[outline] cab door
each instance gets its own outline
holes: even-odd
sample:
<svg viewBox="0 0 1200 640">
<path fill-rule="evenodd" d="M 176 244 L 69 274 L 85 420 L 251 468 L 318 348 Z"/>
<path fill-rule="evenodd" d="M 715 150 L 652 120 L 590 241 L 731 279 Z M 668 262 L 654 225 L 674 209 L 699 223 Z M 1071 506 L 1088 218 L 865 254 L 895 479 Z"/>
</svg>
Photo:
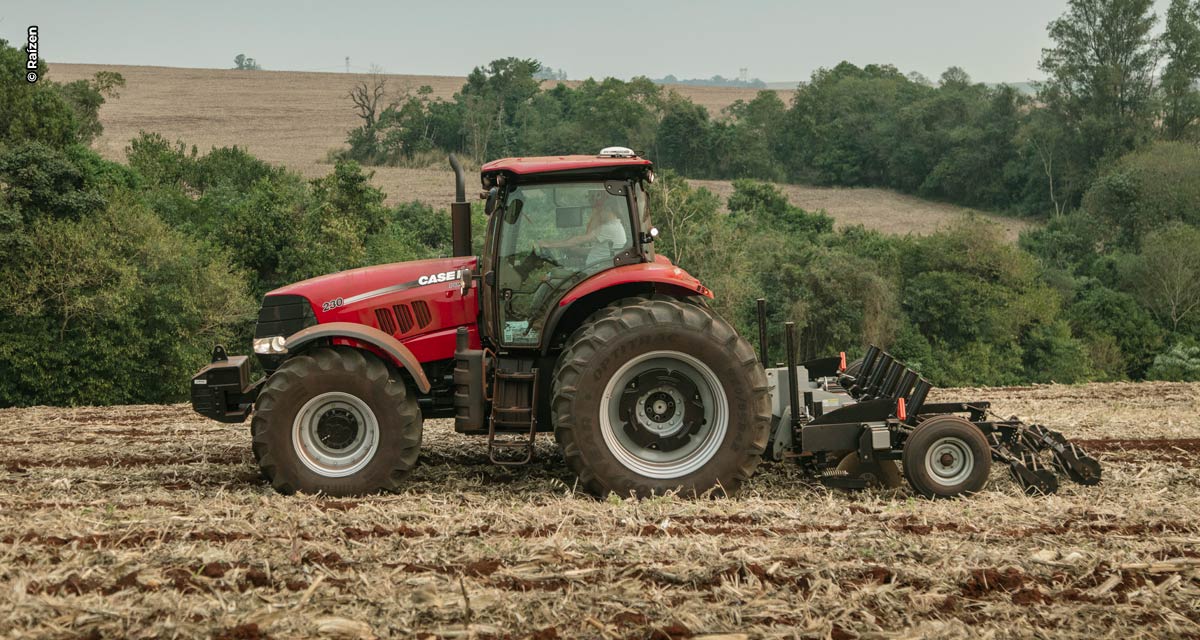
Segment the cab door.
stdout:
<svg viewBox="0 0 1200 640">
<path fill-rule="evenodd" d="M 535 348 L 542 345 L 544 324 L 558 300 L 575 285 L 593 275 L 627 261 L 634 247 L 634 228 L 631 221 L 627 181 L 594 181 L 520 185 L 510 188 L 504 207 L 496 212 L 491 223 L 496 225 L 492 268 L 495 274 L 493 332 L 498 345 L 515 348 Z"/>
</svg>

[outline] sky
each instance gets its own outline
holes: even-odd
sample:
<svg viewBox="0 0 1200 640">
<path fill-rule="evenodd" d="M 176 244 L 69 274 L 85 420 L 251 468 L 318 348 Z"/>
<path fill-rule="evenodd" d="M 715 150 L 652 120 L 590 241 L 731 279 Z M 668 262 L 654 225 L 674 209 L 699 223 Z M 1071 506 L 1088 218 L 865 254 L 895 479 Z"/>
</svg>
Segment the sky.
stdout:
<svg viewBox="0 0 1200 640">
<path fill-rule="evenodd" d="M 605 77 L 736 77 L 743 66 L 750 76 L 772 83 L 807 79 L 814 70 L 846 60 L 858 64 L 885 62 L 935 79 L 951 64 L 965 68 L 976 82 L 1023 82 L 1041 78 L 1037 65 L 1042 47 L 1050 46 L 1045 25 L 1066 10 L 1066 0 L 740 0 L 557 2 L 545 0 L 450 0 L 413 2 L 293 1 L 87 2 L 6 0 L 0 12 L 0 37 L 21 47 L 29 25 L 38 25 L 42 57 L 49 62 L 132 64 L 209 68 L 229 68 L 237 52 L 256 58 L 265 70 L 342 71 L 348 55 L 353 71 L 365 71 L 375 64 L 387 73 L 462 76 L 473 67 L 504 56 L 531 57 L 567 72 L 570 78 Z M 1155 0 L 1160 17 L 1170 0 Z"/>
</svg>

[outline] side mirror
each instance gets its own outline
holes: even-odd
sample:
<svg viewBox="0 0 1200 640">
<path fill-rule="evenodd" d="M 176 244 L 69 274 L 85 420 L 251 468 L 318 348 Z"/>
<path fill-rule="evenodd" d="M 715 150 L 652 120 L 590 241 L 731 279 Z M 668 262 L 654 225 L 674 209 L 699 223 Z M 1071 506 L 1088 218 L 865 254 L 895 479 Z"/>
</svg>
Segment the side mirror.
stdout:
<svg viewBox="0 0 1200 640">
<path fill-rule="evenodd" d="M 561 229 L 566 228 L 577 228 L 583 226 L 583 207 L 558 207 L 556 210 L 556 227 Z"/>
<path fill-rule="evenodd" d="M 485 213 L 489 216 L 494 213 L 498 204 L 498 187 L 492 187 L 488 190 L 485 205 Z"/>
</svg>

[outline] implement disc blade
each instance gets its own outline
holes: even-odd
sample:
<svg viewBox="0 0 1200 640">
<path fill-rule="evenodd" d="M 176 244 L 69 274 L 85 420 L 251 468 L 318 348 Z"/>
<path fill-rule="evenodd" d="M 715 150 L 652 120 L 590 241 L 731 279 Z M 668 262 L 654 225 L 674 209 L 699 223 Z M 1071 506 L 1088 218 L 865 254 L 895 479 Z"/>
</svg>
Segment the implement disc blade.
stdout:
<svg viewBox="0 0 1200 640">
<path fill-rule="evenodd" d="M 849 476 L 863 476 L 867 481 L 867 486 L 874 488 L 899 488 L 902 484 L 902 474 L 895 461 L 885 460 L 868 463 L 861 462 L 858 452 L 852 452 L 843 457 L 837 467 L 838 470 L 847 472 Z"/>
</svg>

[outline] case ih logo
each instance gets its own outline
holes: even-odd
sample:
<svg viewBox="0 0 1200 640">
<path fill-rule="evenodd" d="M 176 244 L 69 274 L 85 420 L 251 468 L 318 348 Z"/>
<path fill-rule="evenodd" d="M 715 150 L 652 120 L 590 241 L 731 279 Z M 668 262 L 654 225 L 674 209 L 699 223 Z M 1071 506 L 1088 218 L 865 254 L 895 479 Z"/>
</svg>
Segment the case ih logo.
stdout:
<svg viewBox="0 0 1200 640">
<path fill-rule="evenodd" d="M 418 285 L 424 285 L 447 282 L 452 281 L 458 278 L 457 271 L 449 271 L 418 277 Z"/>
</svg>

